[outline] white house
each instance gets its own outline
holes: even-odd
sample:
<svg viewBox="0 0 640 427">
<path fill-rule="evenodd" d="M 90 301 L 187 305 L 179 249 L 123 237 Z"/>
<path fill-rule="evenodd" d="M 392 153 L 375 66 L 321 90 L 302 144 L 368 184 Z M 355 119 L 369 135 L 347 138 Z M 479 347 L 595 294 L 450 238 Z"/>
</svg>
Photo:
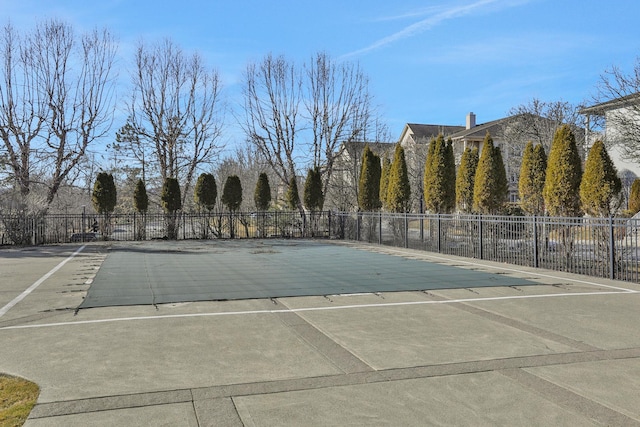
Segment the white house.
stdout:
<svg viewBox="0 0 640 427">
<path fill-rule="evenodd" d="M 579 112 L 586 117 L 585 139 L 590 147 L 597 139 L 602 139 L 607 147 L 609 154 L 618 170 L 619 174 L 624 174 L 625 170 L 631 171 L 636 176 L 640 176 L 640 163 L 629 159 L 625 152 L 624 142 L 637 141 L 638 154 L 628 153 L 640 160 L 640 92 L 584 108 Z M 594 125 L 598 125 L 602 120 L 602 131 L 593 130 Z"/>
</svg>

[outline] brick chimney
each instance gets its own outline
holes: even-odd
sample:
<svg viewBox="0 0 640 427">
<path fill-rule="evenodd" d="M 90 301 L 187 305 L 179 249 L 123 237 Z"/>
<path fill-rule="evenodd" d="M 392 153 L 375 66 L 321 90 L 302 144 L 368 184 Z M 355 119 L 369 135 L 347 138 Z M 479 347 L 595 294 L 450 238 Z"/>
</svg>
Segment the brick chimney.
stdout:
<svg viewBox="0 0 640 427">
<path fill-rule="evenodd" d="M 467 114 L 466 119 L 466 128 L 467 130 L 472 128 L 476 126 L 476 115 L 472 112 L 471 112 Z"/>
</svg>

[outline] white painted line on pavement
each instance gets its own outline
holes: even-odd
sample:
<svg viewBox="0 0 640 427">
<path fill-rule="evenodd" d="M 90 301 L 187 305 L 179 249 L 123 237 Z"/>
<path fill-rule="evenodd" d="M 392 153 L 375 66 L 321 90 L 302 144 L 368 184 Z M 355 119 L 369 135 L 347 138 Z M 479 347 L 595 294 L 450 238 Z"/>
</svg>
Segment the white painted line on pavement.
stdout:
<svg viewBox="0 0 640 427">
<path fill-rule="evenodd" d="M 61 262 L 47 273 L 35 282 L 28 288 L 10 302 L 0 309 L 0 317 L 7 313 L 10 309 L 20 302 L 45 281 L 55 273 L 84 249 L 87 245 L 83 245 L 67 258 Z"/>
<path fill-rule="evenodd" d="M 513 296 L 443 300 L 413 301 L 406 302 L 386 303 L 335 306 L 327 307 L 313 307 L 289 309 L 271 310 L 256 310 L 223 312 L 146 316 L 101 319 L 69 322 L 65 322 L 42 324 L 7 326 L 0 328 L 0 331 L 16 329 L 28 329 L 64 326 L 84 325 L 106 323 L 130 321 L 170 319 L 243 315 L 271 314 L 337 310 L 405 306 L 413 305 L 444 304 L 474 302 L 495 301 L 525 299 L 546 298 L 574 296 L 593 296 L 639 294 L 640 291 L 617 292 L 615 291 L 604 291 L 602 292 L 568 293 L 554 294 L 525 295 Z"/>
</svg>

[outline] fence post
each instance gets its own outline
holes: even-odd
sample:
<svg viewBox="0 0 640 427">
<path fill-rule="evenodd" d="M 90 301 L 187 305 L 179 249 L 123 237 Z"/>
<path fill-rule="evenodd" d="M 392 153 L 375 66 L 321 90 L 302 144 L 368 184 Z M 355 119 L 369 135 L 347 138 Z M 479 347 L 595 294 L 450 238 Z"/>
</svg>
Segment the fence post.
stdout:
<svg viewBox="0 0 640 427">
<path fill-rule="evenodd" d="M 478 233 L 479 239 L 478 237 L 479 247 L 479 259 L 483 260 L 483 234 L 482 219 L 482 215 L 478 215 L 478 220 L 479 224 L 478 229 Z"/>
<path fill-rule="evenodd" d="M 32 245 L 36 245 L 36 227 L 35 216 L 32 216 L 31 219 L 31 235 Z"/>
<path fill-rule="evenodd" d="M 359 210 L 356 214 L 356 241 L 360 242 L 360 237 L 361 219 L 361 213 Z"/>
<path fill-rule="evenodd" d="M 441 220 L 440 213 L 437 213 L 437 252 L 440 253 L 441 253 Z"/>
<path fill-rule="evenodd" d="M 382 211 L 379 211 L 379 225 L 378 230 L 379 228 L 378 235 L 378 243 L 381 245 L 383 241 L 382 238 Z"/>
<path fill-rule="evenodd" d="M 331 211 L 327 211 L 328 223 L 328 238 L 331 238 L 332 234 L 331 233 Z"/>
<path fill-rule="evenodd" d="M 533 219 L 533 247 L 534 263 L 534 267 L 537 268 L 539 267 L 538 243 L 538 241 L 537 218 L 534 214 Z"/>
<path fill-rule="evenodd" d="M 610 215 L 609 220 L 609 240 L 610 252 L 609 250 L 610 258 L 609 262 L 610 264 L 610 279 L 615 280 L 615 245 L 614 232 L 613 219 Z"/>
<path fill-rule="evenodd" d="M 83 206 L 82 219 L 82 226 L 81 233 L 82 241 L 84 244 L 85 240 L 85 236 L 87 228 L 86 227 L 85 207 L 86 206 Z"/>
<path fill-rule="evenodd" d="M 307 218 L 306 214 L 302 214 L 302 236 L 300 237 L 306 237 L 310 235 L 312 236 L 313 235 L 313 231 L 307 229 Z M 309 211 L 309 215 L 313 215 L 313 211 Z M 294 229 L 293 231 L 292 229 L 292 236 L 290 237 L 295 237 L 293 234 Z M 312 225 L 311 227 L 308 228 L 312 228 Z"/>
<path fill-rule="evenodd" d="M 404 247 L 407 248 L 409 247 L 408 240 L 408 228 L 409 230 L 408 223 L 408 214 L 405 210 L 404 219 L 404 224 L 405 236 Z"/>
</svg>

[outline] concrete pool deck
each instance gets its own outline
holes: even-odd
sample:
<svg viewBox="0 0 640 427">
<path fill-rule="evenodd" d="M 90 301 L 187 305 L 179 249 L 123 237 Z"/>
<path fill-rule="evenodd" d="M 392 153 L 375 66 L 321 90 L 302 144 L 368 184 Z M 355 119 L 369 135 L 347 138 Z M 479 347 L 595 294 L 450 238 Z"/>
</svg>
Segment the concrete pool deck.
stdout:
<svg viewBox="0 0 640 427">
<path fill-rule="evenodd" d="M 441 289 L 343 294 L 99 307 L 78 310 L 89 287 L 117 245 L 105 243 L 0 250 L 0 372 L 24 377 L 39 384 L 42 392 L 26 426 L 135 425 L 394 425 L 640 425 L 640 285 L 381 246 L 337 243 L 340 248 L 429 263 L 513 279 L 514 285 Z M 204 246 L 198 242 L 178 242 L 183 250 L 198 251 Z M 148 242 L 142 249 L 170 248 L 162 242 Z"/>
</svg>

